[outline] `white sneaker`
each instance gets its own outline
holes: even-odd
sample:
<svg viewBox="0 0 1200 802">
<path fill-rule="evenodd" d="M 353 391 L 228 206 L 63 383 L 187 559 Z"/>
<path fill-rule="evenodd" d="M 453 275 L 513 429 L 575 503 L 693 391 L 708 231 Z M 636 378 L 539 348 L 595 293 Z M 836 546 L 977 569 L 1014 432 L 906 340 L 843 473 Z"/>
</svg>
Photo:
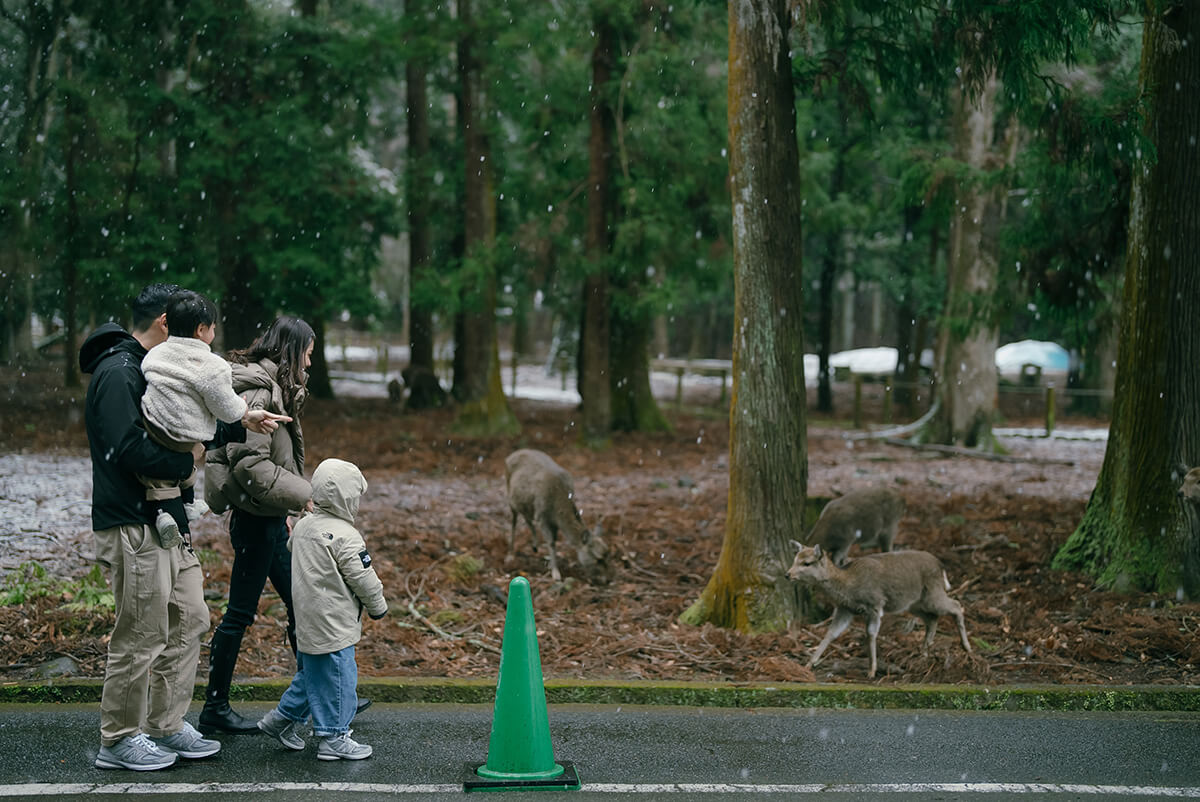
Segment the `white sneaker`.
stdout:
<svg viewBox="0 0 1200 802">
<path fill-rule="evenodd" d="M 138 733 L 132 736 L 128 736 L 112 746 L 101 746 L 94 764 L 97 768 L 112 769 L 125 769 L 139 771 L 149 771 L 167 768 L 176 762 L 178 754 L 162 751 L 145 733 Z"/>
<path fill-rule="evenodd" d="M 156 517 L 155 524 L 160 546 L 165 549 L 172 549 L 178 546 L 183 540 L 177 523 L 172 515 L 165 511 L 160 511 Z"/>
<path fill-rule="evenodd" d="M 321 760 L 330 761 L 342 759 L 353 760 L 360 760 L 370 757 L 373 751 L 371 746 L 354 741 L 350 736 L 352 731 L 338 735 L 323 737 L 318 747 L 317 758 Z"/>
<path fill-rule="evenodd" d="M 193 522 L 209 512 L 210 508 L 204 500 L 200 499 L 195 501 L 183 504 L 186 515 L 189 522 Z"/>
<path fill-rule="evenodd" d="M 298 722 L 289 719 L 280 712 L 277 708 L 273 708 L 256 724 L 260 730 L 274 737 L 283 745 L 289 749 L 296 751 L 302 751 L 305 747 L 305 740 L 297 733 Z"/>
<path fill-rule="evenodd" d="M 220 751 L 222 745 L 218 741 L 204 738 L 189 722 L 185 721 L 180 731 L 170 736 L 161 738 L 151 737 L 152 741 L 164 752 L 177 754 L 181 757 L 191 759 L 207 757 Z"/>
</svg>

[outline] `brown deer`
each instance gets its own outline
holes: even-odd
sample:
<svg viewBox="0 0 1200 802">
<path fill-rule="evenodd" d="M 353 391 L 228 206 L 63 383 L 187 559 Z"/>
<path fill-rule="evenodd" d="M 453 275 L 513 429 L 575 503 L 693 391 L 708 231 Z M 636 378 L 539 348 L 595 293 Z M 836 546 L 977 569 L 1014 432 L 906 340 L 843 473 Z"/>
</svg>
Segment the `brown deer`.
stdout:
<svg viewBox="0 0 1200 802">
<path fill-rule="evenodd" d="M 927 630 L 921 652 L 927 653 L 935 634 L 939 617 L 943 615 L 955 616 L 963 648 L 971 652 L 961 605 L 946 594 L 950 586 L 940 561 L 925 551 L 884 552 L 860 556 L 840 568 L 820 546 L 804 546 L 792 540 L 797 553 L 787 576 L 794 581 L 817 588 L 836 605 L 826 635 L 810 657 L 809 667 L 815 666 L 830 643 L 846 630 L 856 615 L 866 618 L 870 661 L 868 678 L 874 678 L 877 669 L 876 640 L 884 613 L 912 612 L 924 621 Z"/>
<path fill-rule="evenodd" d="M 579 565 L 590 579 L 604 585 L 611 580 L 612 572 L 608 562 L 609 550 L 597 527 L 595 533 L 588 530 L 575 503 L 573 482 L 569 474 L 544 452 L 531 449 L 521 449 L 510 454 L 505 460 L 507 496 L 512 515 L 511 529 L 508 541 L 508 560 L 514 556 L 516 531 L 519 516 L 524 518 L 532 533 L 533 549 L 537 551 L 539 532 L 547 547 L 552 579 L 562 580 L 556 557 L 556 542 L 560 537 L 574 549 Z"/>
</svg>

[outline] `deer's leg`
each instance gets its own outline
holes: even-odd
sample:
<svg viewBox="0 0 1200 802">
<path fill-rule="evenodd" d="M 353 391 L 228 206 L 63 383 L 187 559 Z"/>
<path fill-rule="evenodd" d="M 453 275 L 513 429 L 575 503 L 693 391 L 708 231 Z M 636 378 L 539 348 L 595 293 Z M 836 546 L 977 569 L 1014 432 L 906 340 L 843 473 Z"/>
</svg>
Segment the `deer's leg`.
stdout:
<svg viewBox="0 0 1200 802">
<path fill-rule="evenodd" d="M 811 655 L 808 665 L 812 667 L 816 665 L 824 652 L 831 642 L 845 632 L 853 620 L 853 613 L 847 610 L 836 608 L 832 616 L 830 625 L 823 639 Z"/>
<path fill-rule="evenodd" d="M 972 651 L 965 626 L 964 614 L 960 604 L 957 609 L 953 614 L 955 618 L 963 647 L 969 654 Z"/>
<path fill-rule="evenodd" d="M 891 552 L 893 544 L 898 531 L 898 521 L 880 533 L 879 542 L 879 547 L 881 552 Z"/>
<path fill-rule="evenodd" d="M 877 668 L 877 637 L 881 624 L 883 611 L 882 608 L 877 608 L 869 614 L 867 625 L 867 636 L 869 651 L 869 669 L 867 677 L 869 679 L 874 678 Z"/>
<path fill-rule="evenodd" d="M 555 543 L 557 530 L 553 524 L 544 519 L 541 522 L 541 527 L 548 553 L 548 559 L 552 578 L 556 581 L 561 581 L 562 577 L 557 564 Z"/>
<path fill-rule="evenodd" d="M 510 532 L 508 538 L 508 546 L 507 557 L 510 559 L 515 556 L 515 535 L 518 523 L 519 514 L 514 507 L 511 511 L 512 515 Z"/>
<path fill-rule="evenodd" d="M 921 651 L 923 655 L 927 654 L 933 642 L 938 624 L 938 615 L 934 613 L 916 613 L 924 621 L 926 632 Z"/>
</svg>

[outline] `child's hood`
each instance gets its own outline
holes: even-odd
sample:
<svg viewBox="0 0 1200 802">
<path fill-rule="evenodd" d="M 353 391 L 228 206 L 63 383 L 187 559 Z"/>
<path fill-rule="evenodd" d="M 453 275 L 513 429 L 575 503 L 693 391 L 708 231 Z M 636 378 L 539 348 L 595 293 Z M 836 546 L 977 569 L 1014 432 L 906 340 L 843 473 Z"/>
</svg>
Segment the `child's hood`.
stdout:
<svg viewBox="0 0 1200 802">
<path fill-rule="evenodd" d="M 367 483 L 358 467 L 347 461 L 332 458 L 322 461 L 312 475 L 312 497 L 314 506 L 327 513 L 349 522 L 353 523 L 357 515 L 360 499 L 367 488 Z"/>
</svg>

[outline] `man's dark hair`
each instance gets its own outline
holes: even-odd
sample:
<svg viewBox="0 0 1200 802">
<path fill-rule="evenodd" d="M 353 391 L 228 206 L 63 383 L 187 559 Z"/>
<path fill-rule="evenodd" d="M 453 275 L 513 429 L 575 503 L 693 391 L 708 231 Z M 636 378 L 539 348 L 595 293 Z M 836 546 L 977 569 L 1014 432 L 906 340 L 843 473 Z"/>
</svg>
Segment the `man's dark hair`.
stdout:
<svg viewBox="0 0 1200 802">
<path fill-rule="evenodd" d="M 155 320 L 166 311 L 167 301 L 172 295 L 180 290 L 179 284 L 155 283 L 144 287 L 134 300 L 131 306 L 132 318 L 132 330 L 136 332 L 143 332 L 148 330 Z"/>
<path fill-rule="evenodd" d="M 169 335 L 179 337 L 194 337 L 197 329 L 201 325 L 213 325 L 217 318 L 217 311 L 213 302 L 201 294 L 188 290 L 179 290 L 170 296 L 166 305 L 166 319 Z"/>
</svg>

